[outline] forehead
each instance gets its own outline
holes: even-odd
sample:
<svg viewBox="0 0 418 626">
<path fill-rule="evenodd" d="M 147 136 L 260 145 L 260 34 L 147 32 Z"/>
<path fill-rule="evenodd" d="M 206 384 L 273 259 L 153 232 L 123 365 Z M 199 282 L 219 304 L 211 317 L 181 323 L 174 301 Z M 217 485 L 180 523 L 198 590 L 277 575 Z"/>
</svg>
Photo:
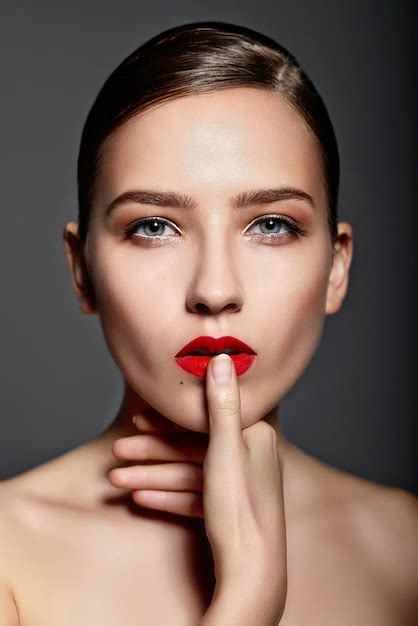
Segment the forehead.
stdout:
<svg viewBox="0 0 418 626">
<path fill-rule="evenodd" d="M 124 124 L 104 142 L 102 149 L 99 187 L 106 196 L 120 193 L 142 182 L 159 189 L 166 188 L 200 192 L 202 187 L 220 190 L 261 185 L 293 184 L 301 186 L 321 202 L 322 180 L 322 169 L 314 136 L 301 115 L 290 106 L 280 94 L 266 90 L 251 88 L 236 88 L 180 97 L 138 114 Z"/>
</svg>

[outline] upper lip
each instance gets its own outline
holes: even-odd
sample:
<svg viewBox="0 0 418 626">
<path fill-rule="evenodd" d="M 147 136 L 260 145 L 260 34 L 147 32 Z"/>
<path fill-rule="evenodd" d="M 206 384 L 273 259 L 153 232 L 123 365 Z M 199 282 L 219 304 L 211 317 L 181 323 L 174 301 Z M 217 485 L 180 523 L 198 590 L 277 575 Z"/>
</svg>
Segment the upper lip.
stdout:
<svg viewBox="0 0 418 626">
<path fill-rule="evenodd" d="M 184 356 L 193 351 L 200 350 L 210 352 L 219 353 L 226 349 L 237 350 L 249 354 L 256 354 L 256 352 L 246 344 L 237 338 L 230 336 L 225 336 L 217 338 L 206 336 L 200 336 L 185 345 L 175 356 L 176 357 Z"/>
</svg>

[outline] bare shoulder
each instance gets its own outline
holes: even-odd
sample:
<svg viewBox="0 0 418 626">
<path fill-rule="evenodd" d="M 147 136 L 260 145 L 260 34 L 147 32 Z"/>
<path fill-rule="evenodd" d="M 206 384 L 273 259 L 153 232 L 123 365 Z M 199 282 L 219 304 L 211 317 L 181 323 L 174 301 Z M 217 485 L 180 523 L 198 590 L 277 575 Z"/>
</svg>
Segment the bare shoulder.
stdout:
<svg viewBox="0 0 418 626">
<path fill-rule="evenodd" d="M 28 509 L 28 504 L 25 505 L 25 491 L 20 489 L 20 481 L 16 478 L 0 481 L 0 552 L 1 556 L 0 567 L 0 576 L 5 575 L 5 572 L 12 574 L 14 569 L 13 564 L 16 559 L 15 547 L 23 540 L 22 534 L 23 526 L 22 521 L 25 517 L 25 513 Z"/>
<path fill-rule="evenodd" d="M 285 614 L 280 623 L 291 626 L 308 623 L 314 626 L 343 626 L 379 624 L 379 626 L 414 626 L 418 623 L 417 586 L 418 556 L 417 540 L 418 526 L 418 509 L 417 498 L 406 490 L 381 485 L 323 464 L 311 464 L 313 481 L 309 483 L 311 493 L 318 486 L 317 492 L 307 508 L 288 528 L 288 561 L 289 583 Z"/>
<path fill-rule="evenodd" d="M 18 543 L 18 533 L 16 523 L 17 520 L 16 511 L 17 500 L 13 497 L 13 493 L 0 481 L 0 623 L 6 626 L 17 626 L 19 623 L 18 611 L 14 593 L 15 583 L 16 550 Z"/>
<path fill-rule="evenodd" d="M 415 626 L 418 622 L 418 587 L 417 583 L 418 561 L 418 498 L 405 489 L 383 485 L 342 470 L 304 454 L 303 459 L 304 468 L 300 500 L 306 503 L 288 526 L 288 555 L 290 559 L 290 576 L 288 620 L 283 624 L 306 623 L 326 625 L 331 624 L 378 624 L 382 626 Z M 316 622 L 309 616 L 309 612 L 315 611 Z"/>
<path fill-rule="evenodd" d="M 19 622 L 19 589 L 21 585 L 22 572 L 28 564 L 28 554 L 36 542 L 37 527 L 39 526 L 39 503 L 43 502 L 47 493 L 46 481 L 52 470 L 53 462 L 32 468 L 10 478 L 0 481 L 0 624 L 7 626 L 18 626 Z"/>
<path fill-rule="evenodd" d="M 13 588 L 17 575 L 18 564 L 22 556 L 22 547 L 26 542 L 33 524 L 35 507 L 35 503 L 42 500 L 43 493 L 40 487 L 36 490 L 38 482 L 41 486 L 43 481 L 38 478 L 45 472 L 44 466 L 38 466 L 13 477 L 0 481 L 0 576 L 6 577 Z"/>
<path fill-rule="evenodd" d="M 17 529 L 16 524 L 18 517 L 17 513 L 18 505 L 18 496 L 10 486 L 8 480 L 0 481 L 0 539 L 1 569 L 0 576 L 6 572 L 5 566 L 10 565 L 9 558 L 12 544 L 17 534 Z M 7 571 L 11 571 L 9 567 Z"/>
<path fill-rule="evenodd" d="M 395 589 L 399 596 L 417 600 L 418 544 L 418 498 L 413 494 L 405 489 L 380 485 L 370 483 L 364 490 L 364 498 L 352 504 L 353 514 L 356 520 L 356 531 L 362 543 L 368 546 L 368 557 L 372 563 L 381 574 L 386 585 Z M 418 613 L 418 604 L 414 607 Z"/>
<path fill-rule="evenodd" d="M 418 498 L 410 492 L 402 488 L 386 486 L 369 480 L 347 474 L 345 483 L 342 477 L 342 484 L 346 489 L 346 494 L 341 510 L 347 521 L 344 527 L 343 542 L 352 552 L 353 562 L 358 564 L 369 576 L 363 580 L 373 580 L 369 587 L 375 589 L 377 598 L 381 597 L 380 606 L 385 605 L 386 615 L 393 615 L 391 622 L 408 626 L 418 623 L 418 587 L 417 583 L 418 561 Z"/>
<path fill-rule="evenodd" d="M 393 565 L 401 559 L 405 578 L 416 569 L 418 562 L 418 547 L 417 543 L 418 523 L 418 497 L 404 488 L 388 486 L 369 480 L 320 462 L 320 472 L 317 477 L 317 481 L 324 485 L 324 497 L 318 499 L 320 504 L 318 511 L 347 521 L 347 528 L 351 528 L 354 536 L 361 542 L 366 542 L 369 547 L 368 554 L 383 566 L 385 562 Z"/>
</svg>

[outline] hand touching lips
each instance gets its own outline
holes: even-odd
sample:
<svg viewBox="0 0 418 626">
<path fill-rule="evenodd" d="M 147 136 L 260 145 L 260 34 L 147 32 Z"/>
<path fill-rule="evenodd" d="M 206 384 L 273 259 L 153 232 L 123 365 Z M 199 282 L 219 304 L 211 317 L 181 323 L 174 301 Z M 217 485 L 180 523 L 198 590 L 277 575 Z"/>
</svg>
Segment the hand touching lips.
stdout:
<svg viewBox="0 0 418 626">
<path fill-rule="evenodd" d="M 238 381 L 231 358 L 224 354 L 211 359 L 206 378 L 206 393 L 208 404 L 210 435 L 190 431 L 174 424 L 165 418 L 148 415 L 137 418 L 136 423 L 145 435 L 122 438 L 114 442 L 112 450 L 115 456 L 124 460 L 161 460 L 165 462 L 152 465 L 115 468 L 108 473 L 113 486 L 132 489 L 134 501 L 143 506 L 187 516 L 203 517 L 207 536 L 211 546 L 215 567 L 218 597 L 233 597 L 238 592 L 242 603 L 248 602 L 242 596 L 242 589 L 252 588 L 252 598 L 244 608 L 251 620 L 261 617 L 264 623 L 278 623 L 284 610 L 287 588 L 286 535 L 282 479 L 283 465 L 279 453 L 275 430 L 262 419 L 246 429 L 241 429 L 241 411 Z M 224 368 L 224 378 L 215 382 L 215 364 Z"/>
</svg>

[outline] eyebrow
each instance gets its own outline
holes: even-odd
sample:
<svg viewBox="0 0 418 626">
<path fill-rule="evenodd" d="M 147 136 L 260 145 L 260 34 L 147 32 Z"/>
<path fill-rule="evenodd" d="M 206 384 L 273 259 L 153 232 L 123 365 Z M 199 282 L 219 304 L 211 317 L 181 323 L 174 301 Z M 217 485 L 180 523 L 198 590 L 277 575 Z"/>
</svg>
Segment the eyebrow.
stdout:
<svg viewBox="0 0 418 626">
<path fill-rule="evenodd" d="M 159 191 L 135 189 L 126 191 L 119 195 L 110 203 L 105 212 L 105 218 L 108 218 L 113 211 L 119 206 L 131 203 L 135 203 L 165 207 L 185 209 L 196 209 L 198 205 L 197 201 L 189 195 L 172 191 Z M 229 199 L 232 209 L 245 208 L 254 205 L 267 204 L 280 201 L 296 199 L 306 201 L 312 209 L 316 209 L 313 197 L 301 189 L 292 187 L 283 187 L 272 189 L 256 189 L 243 191 Z"/>
</svg>

